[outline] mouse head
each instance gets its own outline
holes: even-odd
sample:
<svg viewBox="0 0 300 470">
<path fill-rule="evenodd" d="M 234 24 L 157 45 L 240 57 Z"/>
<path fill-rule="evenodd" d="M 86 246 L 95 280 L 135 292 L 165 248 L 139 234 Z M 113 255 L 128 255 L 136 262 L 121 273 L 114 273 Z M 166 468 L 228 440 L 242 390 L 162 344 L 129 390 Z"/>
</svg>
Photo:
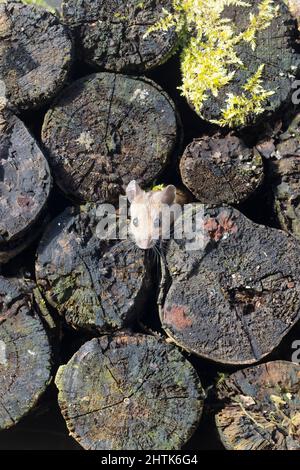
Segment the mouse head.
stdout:
<svg viewBox="0 0 300 470">
<path fill-rule="evenodd" d="M 164 237 L 162 220 L 163 208 L 166 205 L 170 206 L 175 203 L 176 190 L 175 186 L 170 185 L 163 189 L 156 191 L 151 191 L 147 192 L 141 189 L 136 181 L 131 181 L 127 187 L 126 192 L 127 197 L 131 205 L 130 208 L 130 223 L 129 227 L 130 233 L 138 247 L 145 250 L 153 247 L 156 243 L 158 239 L 163 239 Z"/>
</svg>

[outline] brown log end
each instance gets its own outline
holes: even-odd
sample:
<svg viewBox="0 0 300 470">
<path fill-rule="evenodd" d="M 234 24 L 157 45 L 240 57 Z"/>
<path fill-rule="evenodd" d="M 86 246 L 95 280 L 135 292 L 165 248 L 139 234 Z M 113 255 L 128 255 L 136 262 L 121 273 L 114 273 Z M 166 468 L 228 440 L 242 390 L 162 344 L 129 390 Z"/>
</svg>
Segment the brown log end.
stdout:
<svg viewBox="0 0 300 470">
<path fill-rule="evenodd" d="M 221 440 L 227 449 L 234 450 L 300 450 L 300 366 L 289 362 L 281 361 L 275 361 L 238 371 L 231 375 L 219 385 L 219 394 L 224 404 L 222 410 L 216 414 L 216 423 Z"/>
<path fill-rule="evenodd" d="M 263 165 L 262 158 L 256 150 L 248 148 L 243 141 L 233 134 L 229 134 L 223 137 L 218 134 L 211 136 L 206 136 L 195 140 L 187 146 L 180 162 L 180 169 L 183 182 L 186 186 L 200 202 L 208 204 L 237 204 L 242 202 L 254 194 L 263 181 Z"/>
</svg>

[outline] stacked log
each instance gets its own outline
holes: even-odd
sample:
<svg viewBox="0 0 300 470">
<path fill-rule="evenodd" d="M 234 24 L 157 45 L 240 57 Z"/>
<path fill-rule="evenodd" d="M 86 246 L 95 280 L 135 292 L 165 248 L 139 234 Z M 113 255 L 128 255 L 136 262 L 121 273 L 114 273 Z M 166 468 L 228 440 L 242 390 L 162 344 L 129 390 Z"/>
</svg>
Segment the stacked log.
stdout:
<svg viewBox="0 0 300 470">
<path fill-rule="evenodd" d="M 196 139 L 186 147 L 180 162 L 180 168 L 182 180 L 185 185 L 194 195 L 201 202 L 207 204 L 237 204 L 243 202 L 255 193 L 262 183 L 264 174 L 262 158 L 256 149 L 248 148 L 240 138 L 233 134 L 229 134 L 222 136 L 217 134 Z"/>
<path fill-rule="evenodd" d="M 222 121 L 223 112 L 228 106 L 228 97 L 236 96 L 237 100 L 243 96 L 251 97 L 244 87 L 263 65 L 263 72 L 260 83 L 267 92 L 273 92 L 263 104 L 264 111 L 257 115 L 249 109 L 246 125 L 253 125 L 274 114 L 284 106 L 289 106 L 293 90 L 292 86 L 297 76 L 300 65 L 299 56 L 296 52 L 296 42 L 298 38 L 296 23 L 287 7 L 282 1 L 276 2 L 278 14 L 273 17 L 268 27 L 257 32 L 255 36 L 255 47 L 252 41 L 239 43 L 235 50 L 239 59 L 244 64 L 236 70 L 233 78 L 229 83 L 222 87 L 217 95 L 212 93 L 208 90 L 206 99 L 201 110 L 201 116 L 210 121 Z M 257 15 L 261 4 L 261 0 L 251 0 L 251 8 L 249 12 L 241 5 L 232 5 L 225 8 L 222 17 L 232 25 L 237 36 L 249 27 L 249 14 Z M 232 108 L 232 112 L 238 112 L 238 104 Z"/>
<path fill-rule="evenodd" d="M 206 206 L 202 215 L 202 204 L 198 211 L 202 217 L 203 233 L 197 232 L 195 238 L 203 237 L 203 248 L 189 250 L 189 246 L 193 247 L 193 239 L 171 240 L 166 250 L 166 261 L 162 260 L 163 275 L 160 299 L 160 315 L 163 327 L 172 340 L 186 351 L 219 363 L 238 365 L 256 363 L 272 352 L 300 318 L 300 296 L 299 267 L 300 245 L 295 239 L 278 230 L 260 226 L 252 222 L 239 212 L 231 207 L 221 206 L 213 208 Z"/>
<path fill-rule="evenodd" d="M 56 377 L 56 384 L 59 390 L 59 403 L 71 435 L 86 449 L 101 450 L 174 450 L 182 447 L 195 431 L 202 413 L 203 399 L 203 390 L 196 371 L 177 349 L 154 337 L 142 335 L 130 335 L 119 333 L 118 335 L 96 338 L 84 344 L 68 363 L 60 368 Z"/>
<path fill-rule="evenodd" d="M 0 233 L 0 264 L 7 262 L 26 248 L 39 233 L 42 228 L 41 224 L 45 216 L 46 207 L 51 188 L 51 177 L 48 163 L 34 138 L 30 134 L 23 123 L 15 116 L 4 109 L 0 113 Z"/>
<path fill-rule="evenodd" d="M 148 79 L 142 79 L 116 74 L 102 73 L 89 76 L 74 83 L 65 90 L 54 106 L 47 113 L 43 126 L 42 139 L 49 156 L 49 162 L 57 182 L 66 195 L 75 201 L 94 202 L 115 202 L 124 191 L 127 184 L 134 179 L 145 187 L 158 178 L 167 165 L 178 144 L 179 134 L 179 125 L 174 105 L 171 100 L 161 88 Z"/>
<path fill-rule="evenodd" d="M 68 77 L 73 55 L 71 38 L 66 28 L 61 24 L 56 16 L 49 12 L 21 2 L 11 0 L 0 4 L 0 79 L 5 85 L 6 98 L 9 102 L 11 107 L 16 111 L 32 109 L 50 101 L 64 85 Z"/>
<path fill-rule="evenodd" d="M 1 307 L 0 316 L 0 431 L 13 426 L 35 406 L 51 380 L 52 367 L 51 360 L 51 351 L 48 337 L 35 304 L 33 292 L 35 286 L 22 279 L 0 277 L 0 303 Z"/>
<path fill-rule="evenodd" d="M 97 214 L 96 207 L 86 207 L 80 208 L 70 208 L 52 222 L 44 234 L 38 249 L 36 267 L 36 276 L 39 287 L 48 301 L 65 319 L 72 327 L 107 332 L 113 329 L 119 329 L 130 325 L 142 311 L 151 290 L 150 260 L 145 251 L 139 249 L 129 240 L 120 241 L 102 240 L 98 237 L 97 226 L 101 219 Z"/>
<path fill-rule="evenodd" d="M 73 33 L 76 38 L 76 44 L 78 52 L 86 62 L 107 71 L 142 73 L 165 62 L 172 54 L 177 45 L 177 36 L 174 28 L 169 31 L 157 31 L 147 35 L 149 28 L 157 23 L 162 16 L 164 9 L 173 11 L 173 0 L 156 1 L 148 0 L 141 2 L 134 0 L 122 0 L 117 3 L 111 0 L 104 1 L 100 0 L 90 0 L 83 2 L 79 0 L 68 0 L 63 2 L 62 7 L 63 20 Z"/>
<path fill-rule="evenodd" d="M 219 396 L 223 403 L 221 411 L 216 414 L 216 423 L 222 441 L 227 449 L 236 450 L 300 450 L 300 366 L 291 362 L 279 361 L 274 361 L 238 371 L 221 382 L 218 387 Z"/>
<path fill-rule="evenodd" d="M 300 295 L 299 152 L 300 146 L 299 115 L 290 123 L 290 114 L 285 115 L 285 123 L 262 142 L 258 139 L 261 129 L 230 132 L 204 127 L 187 106 L 185 127 L 194 140 L 188 140 L 177 171 L 182 139 L 181 121 L 171 97 L 152 79 L 136 75 L 161 65 L 175 50 L 179 36 L 174 28 L 144 34 L 163 17 L 163 8 L 173 12 L 173 0 L 130 1 L 71 0 L 62 2 L 62 20 L 43 8 L 13 0 L 0 3 L 0 415 L 0 430 L 11 428 L 37 407 L 54 374 L 58 393 L 58 403 L 69 433 L 85 449 L 110 450 L 175 450 L 192 447 L 191 440 L 200 425 L 205 433 L 206 420 L 201 421 L 202 411 L 211 407 L 211 389 L 217 398 L 216 430 L 226 449 L 298 449 L 300 440 L 299 397 L 300 366 L 286 361 L 266 362 L 275 351 L 281 359 L 290 359 L 289 335 L 300 322 Z M 180 237 L 176 230 L 182 219 L 175 219 L 173 239 L 154 248 L 161 254 L 158 265 L 152 252 L 139 249 L 132 240 L 101 237 L 99 203 L 115 204 L 131 180 L 135 180 L 145 189 L 159 189 L 161 183 L 178 184 L 177 201 L 182 205 L 196 199 L 196 206 L 190 206 L 183 218 L 193 215 L 191 229 Z M 202 116 L 207 120 L 221 119 L 229 93 L 238 95 L 249 78 L 264 64 L 263 88 L 276 92 L 269 95 L 264 117 L 275 112 L 289 101 L 300 62 L 295 47 L 297 35 L 293 18 L 280 0 L 278 15 L 256 35 L 256 48 L 245 42 L 236 51 L 245 64 L 217 96 L 208 94 Z M 259 191 L 264 184 L 264 191 L 272 195 L 281 230 L 255 224 L 234 207 L 246 201 L 256 211 Z M 225 6 L 224 15 L 235 22 L 237 34 L 249 24 L 249 17 L 241 5 Z M 234 365 L 235 372 L 222 378 L 214 386 L 216 369 L 223 371 Z M 167 91 L 180 102 L 176 84 L 171 81 Z M 254 13 L 268 3 L 251 0 Z M 73 43 L 77 54 L 73 77 L 69 74 L 73 58 Z M 158 82 L 161 72 L 171 75 L 168 66 L 157 71 Z M 247 125 L 256 122 L 258 116 L 250 113 Z M 297 15 L 296 3 L 290 0 L 293 15 Z M 199 214 L 201 225 L 197 226 L 195 215 Z M 279 348 L 283 341 L 288 353 Z M 46 218 L 52 219 L 44 231 Z"/>
<path fill-rule="evenodd" d="M 286 131 L 281 133 L 277 138 L 269 141 L 268 146 L 270 150 L 267 162 L 269 183 L 272 188 L 274 210 L 281 228 L 292 234 L 299 239 L 300 237 L 300 186 L 299 182 L 300 172 L 300 116 L 298 113 L 294 118 Z M 264 147 L 258 146 L 258 147 L 264 155 Z"/>
</svg>

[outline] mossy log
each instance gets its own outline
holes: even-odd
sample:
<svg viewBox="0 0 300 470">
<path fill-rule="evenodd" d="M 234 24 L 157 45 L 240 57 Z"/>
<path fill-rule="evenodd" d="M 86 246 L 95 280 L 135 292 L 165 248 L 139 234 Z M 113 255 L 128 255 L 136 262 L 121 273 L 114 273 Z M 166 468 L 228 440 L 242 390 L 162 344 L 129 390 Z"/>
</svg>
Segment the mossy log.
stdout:
<svg viewBox="0 0 300 470">
<path fill-rule="evenodd" d="M 48 163 L 38 145 L 25 126 L 18 118 L 7 111 L 0 111 L 0 263 L 7 262 L 26 247 L 38 232 L 46 207 L 51 188 L 51 177 Z"/>
<path fill-rule="evenodd" d="M 257 362 L 274 350 L 300 317 L 300 269 L 299 265 L 300 245 L 294 238 L 280 231 L 255 224 L 233 208 L 222 206 L 214 208 L 205 207 L 203 216 L 203 231 L 204 249 L 188 250 L 191 246 L 186 244 L 186 240 L 172 240 L 167 248 L 166 263 L 162 262 L 163 274 L 160 299 L 160 315 L 163 327 L 169 336 L 184 349 L 197 355 L 223 364 L 248 364 Z"/>
<path fill-rule="evenodd" d="M 0 80 L 4 82 L 6 99 L 15 110 L 25 110 L 35 108 L 52 99 L 55 95 L 66 82 L 72 59 L 72 43 L 67 30 L 52 13 L 32 5 L 27 5 L 19 1 L 10 0 L 0 4 Z"/>
<path fill-rule="evenodd" d="M 83 2 L 79 0 L 68 0 L 63 2 L 62 8 L 63 20 L 74 34 L 78 50 L 83 60 L 104 70 L 115 72 L 127 72 L 142 73 L 166 61 L 175 49 L 177 42 L 177 36 L 174 30 L 168 31 L 159 31 L 146 35 L 150 27 L 155 24 L 162 17 L 163 9 L 172 10 L 173 0 L 121 0 L 117 2 L 110 0 L 87 0 Z"/>
<path fill-rule="evenodd" d="M 146 252 L 137 248 L 131 240 L 115 241 L 100 240 L 98 236 L 97 227 L 100 220 L 96 214 L 96 208 L 86 207 L 80 210 L 76 208 L 69 208 L 51 223 L 43 237 L 38 249 L 36 265 L 36 275 L 38 284 L 44 295 L 51 305 L 56 308 L 69 324 L 76 328 L 96 329 L 105 332 L 128 325 L 141 311 L 147 299 L 151 285 L 150 276 L 150 263 Z"/>
<path fill-rule="evenodd" d="M 267 116 L 277 111 L 284 105 L 290 104 L 293 91 L 292 86 L 300 67 L 300 55 L 296 53 L 295 47 L 298 36 L 297 25 L 286 5 L 280 0 L 275 2 L 279 9 L 278 15 L 273 17 L 268 27 L 257 32 L 255 36 L 255 49 L 252 42 L 241 41 L 235 48 L 237 55 L 244 65 L 237 69 L 232 80 L 226 85 L 221 88 L 216 97 L 210 92 L 206 93 L 207 97 L 200 114 L 206 119 L 222 121 L 224 110 L 228 109 L 229 97 L 233 95 L 240 97 L 244 95 L 255 103 L 256 97 L 251 95 L 243 88 L 247 83 L 257 72 L 262 65 L 264 66 L 260 84 L 267 92 L 274 92 L 262 105 L 264 111 L 257 114 L 252 113 L 250 105 L 246 125 L 253 125 Z M 233 6 L 225 7 L 223 17 L 229 20 L 231 26 L 235 32 L 236 36 L 247 29 L 250 23 L 249 14 L 256 15 L 263 0 L 250 0 L 251 8 L 247 10 L 242 6 Z M 231 110 L 238 116 L 238 105 Z M 230 121 L 234 121 L 233 115 Z"/>
<path fill-rule="evenodd" d="M 51 379 L 51 352 L 47 334 L 36 310 L 33 295 L 33 286 L 22 280 L 0 276 L 0 430 L 8 428 L 15 424 L 35 406 L 39 398 L 46 388 Z"/>
<path fill-rule="evenodd" d="M 223 401 L 223 408 L 216 415 L 216 422 L 220 437 L 226 448 L 232 450 L 300 450 L 300 366 L 293 363 L 282 361 L 275 361 L 248 368 L 234 373 L 220 383 L 218 387 L 220 397 Z"/>
<path fill-rule="evenodd" d="M 81 79 L 66 89 L 55 105 L 46 115 L 43 127 L 42 138 L 49 155 L 49 161 L 57 182 L 66 195 L 74 199 L 86 202 L 116 201 L 120 194 L 124 194 L 125 187 L 133 178 L 143 185 L 149 184 L 158 177 L 168 162 L 177 145 L 177 118 L 173 103 L 160 87 L 149 80 L 108 73 L 100 73 Z"/>
<path fill-rule="evenodd" d="M 206 136 L 194 140 L 185 150 L 180 162 L 180 170 L 183 182 L 199 201 L 209 204 L 237 204 L 244 201 L 255 192 L 262 182 L 264 173 L 262 158 L 256 149 L 251 149 L 246 146 L 243 141 L 233 134 L 229 134 L 223 137 L 219 134 L 215 134 L 211 136 Z"/>
<path fill-rule="evenodd" d="M 272 188 L 273 194 L 273 201 L 274 207 L 280 226 L 285 230 L 289 232 L 300 240 L 300 113 L 293 120 L 286 132 L 282 133 L 279 137 L 276 142 L 268 144 L 273 150 L 267 162 L 267 166 L 269 183 Z"/>
<path fill-rule="evenodd" d="M 177 349 L 151 336 L 119 334 L 113 337 L 103 337 L 92 340 L 83 345 L 66 366 L 61 366 L 56 377 L 56 384 L 59 390 L 58 401 L 71 435 L 86 449 L 109 450 L 179 450 L 192 435 L 201 417 L 203 392 L 200 381 L 195 370 Z"/>
</svg>

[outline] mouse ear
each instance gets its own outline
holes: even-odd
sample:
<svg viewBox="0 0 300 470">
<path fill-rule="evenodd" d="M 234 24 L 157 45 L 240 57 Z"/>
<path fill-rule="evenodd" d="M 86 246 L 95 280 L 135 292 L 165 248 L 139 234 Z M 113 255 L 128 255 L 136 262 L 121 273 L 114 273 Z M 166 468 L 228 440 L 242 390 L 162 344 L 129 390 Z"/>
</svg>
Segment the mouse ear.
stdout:
<svg viewBox="0 0 300 470">
<path fill-rule="evenodd" d="M 176 187 L 173 185 L 168 185 L 161 193 L 161 202 L 164 204 L 172 205 L 175 201 L 176 195 Z"/>
<path fill-rule="evenodd" d="M 140 194 L 142 193 L 142 190 L 139 185 L 135 180 L 132 180 L 128 185 L 126 189 L 126 195 L 130 203 L 132 203 L 135 198 Z"/>
</svg>

